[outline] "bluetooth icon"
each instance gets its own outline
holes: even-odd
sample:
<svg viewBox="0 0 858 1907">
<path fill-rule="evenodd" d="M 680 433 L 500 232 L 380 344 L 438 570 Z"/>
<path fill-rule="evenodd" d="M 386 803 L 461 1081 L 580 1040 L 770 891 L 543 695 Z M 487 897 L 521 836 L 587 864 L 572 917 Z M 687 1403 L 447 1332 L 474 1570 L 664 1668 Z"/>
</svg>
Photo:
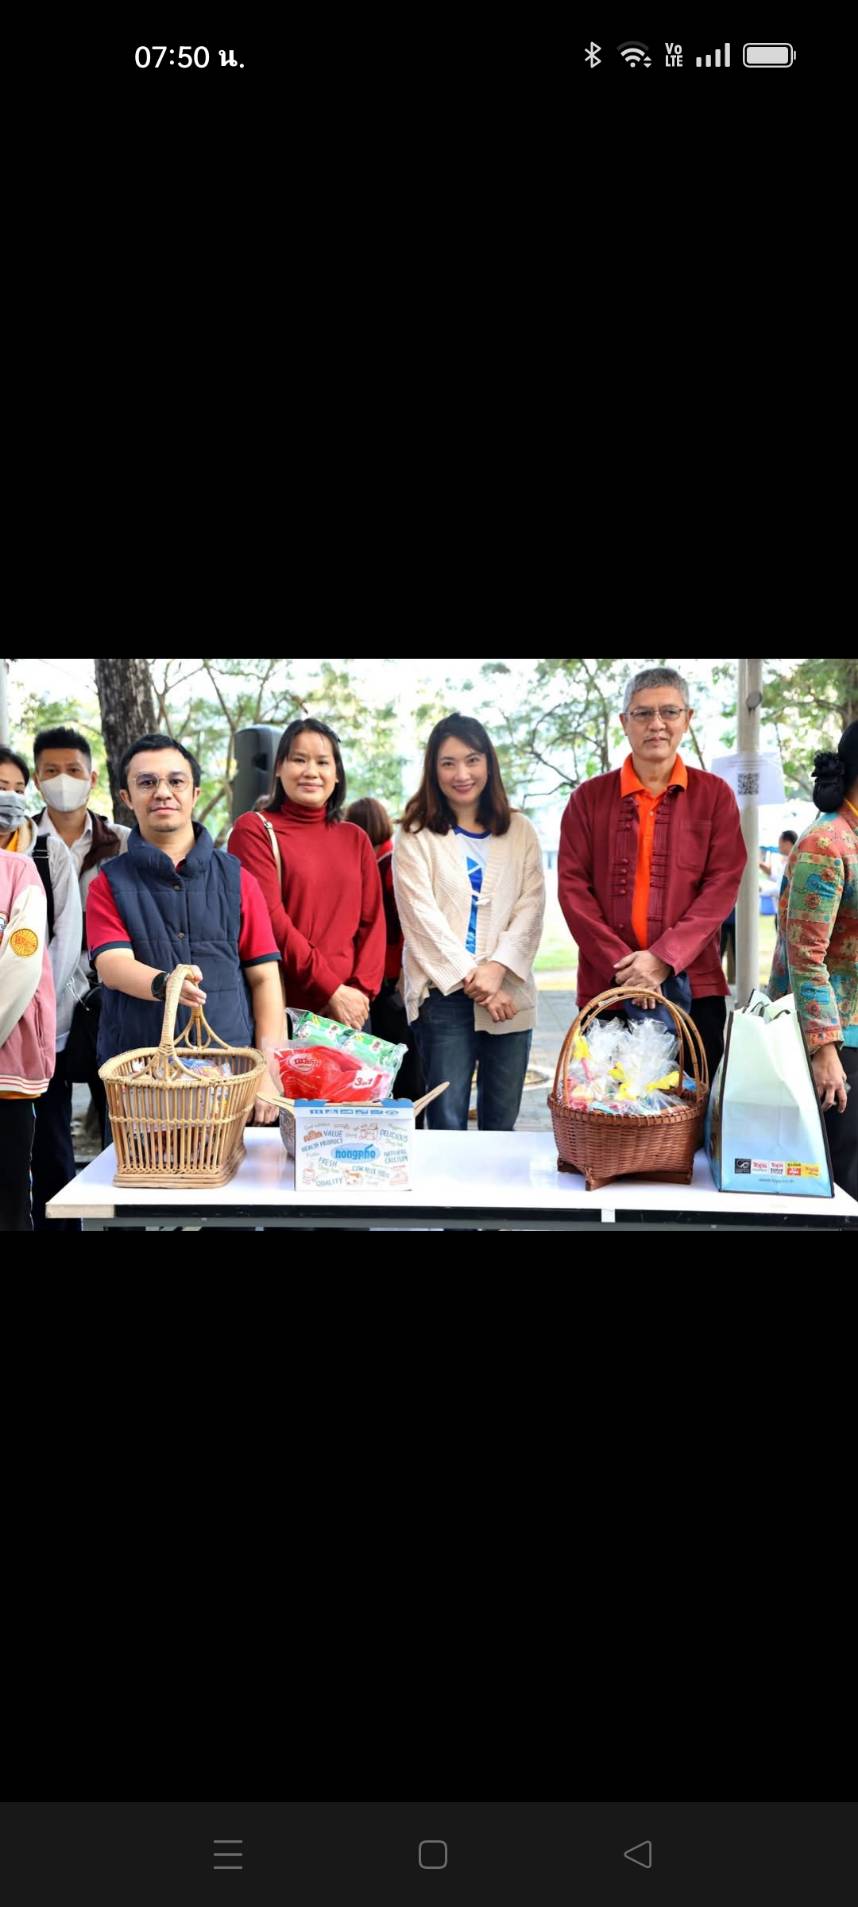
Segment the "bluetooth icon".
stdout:
<svg viewBox="0 0 858 1907">
<path fill-rule="evenodd" d="M 601 48 L 591 40 L 589 49 L 585 52 L 585 56 L 592 70 L 601 62 L 597 56 L 601 52 Z"/>
</svg>

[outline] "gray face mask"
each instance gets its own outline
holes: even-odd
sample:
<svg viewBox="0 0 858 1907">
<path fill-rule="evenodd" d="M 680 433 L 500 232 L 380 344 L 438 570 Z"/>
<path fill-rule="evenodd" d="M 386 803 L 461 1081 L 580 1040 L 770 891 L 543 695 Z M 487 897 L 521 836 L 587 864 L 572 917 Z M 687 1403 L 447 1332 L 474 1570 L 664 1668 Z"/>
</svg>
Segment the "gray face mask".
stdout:
<svg viewBox="0 0 858 1907">
<path fill-rule="evenodd" d="M 0 832 L 11 832 L 20 827 L 27 815 L 26 796 L 15 791 L 0 790 Z"/>
</svg>

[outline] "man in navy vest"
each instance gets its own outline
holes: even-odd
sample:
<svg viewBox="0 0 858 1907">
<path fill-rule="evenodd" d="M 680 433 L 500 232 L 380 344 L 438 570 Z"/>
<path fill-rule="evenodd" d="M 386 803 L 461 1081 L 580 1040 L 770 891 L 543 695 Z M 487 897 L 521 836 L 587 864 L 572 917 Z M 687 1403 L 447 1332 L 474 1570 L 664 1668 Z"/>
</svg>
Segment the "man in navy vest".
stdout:
<svg viewBox="0 0 858 1907">
<path fill-rule="evenodd" d="M 199 764 L 181 743 L 159 733 L 142 736 L 125 751 L 120 768 L 120 792 L 136 823 L 128 837 L 127 852 L 104 863 L 87 894 L 87 938 L 103 990 L 98 1046 L 98 1063 L 131 1048 L 159 1044 L 168 974 L 177 964 L 190 964 L 196 977 L 185 980 L 179 1002 L 186 1007 L 206 1003 L 206 1016 L 217 1035 L 230 1044 L 262 1049 L 277 1082 L 273 1051 L 284 1041 L 285 1025 L 278 950 L 272 935 L 269 913 L 257 882 L 232 855 L 216 848 L 208 831 L 192 819 L 202 780 Z M 256 1100 L 256 1123 L 272 1123 L 278 1110 Z"/>
</svg>

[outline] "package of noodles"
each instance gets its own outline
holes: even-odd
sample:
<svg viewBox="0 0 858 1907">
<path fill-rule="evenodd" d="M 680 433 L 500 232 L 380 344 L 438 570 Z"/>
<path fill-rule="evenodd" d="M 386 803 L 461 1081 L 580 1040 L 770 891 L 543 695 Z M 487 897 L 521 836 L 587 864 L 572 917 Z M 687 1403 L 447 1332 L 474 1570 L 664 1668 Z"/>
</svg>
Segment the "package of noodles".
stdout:
<svg viewBox="0 0 858 1907">
<path fill-rule="evenodd" d="M 323 1100 L 338 1104 L 363 1103 L 388 1099 L 407 1048 L 307 1011 L 289 1011 L 294 1035 L 276 1054 L 284 1096 L 292 1098 Z"/>
</svg>

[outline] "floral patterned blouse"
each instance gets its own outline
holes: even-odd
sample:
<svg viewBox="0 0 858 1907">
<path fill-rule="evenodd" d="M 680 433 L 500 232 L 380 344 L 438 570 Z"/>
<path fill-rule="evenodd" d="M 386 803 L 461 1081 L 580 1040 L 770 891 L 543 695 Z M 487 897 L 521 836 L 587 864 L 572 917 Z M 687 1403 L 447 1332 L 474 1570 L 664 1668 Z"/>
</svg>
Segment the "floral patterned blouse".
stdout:
<svg viewBox="0 0 858 1907">
<path fill-rule="evenodd" d="M 831 1041 L 858 1048 L 858 810 L 846 800 L 838 812 L 818 816 L 793 847 L 782 882 L 778 910 L 778 935 L 768 992 L 773 1000 L 793 992 L 800 1021 L 810 1052 Z"/>
</svg>

